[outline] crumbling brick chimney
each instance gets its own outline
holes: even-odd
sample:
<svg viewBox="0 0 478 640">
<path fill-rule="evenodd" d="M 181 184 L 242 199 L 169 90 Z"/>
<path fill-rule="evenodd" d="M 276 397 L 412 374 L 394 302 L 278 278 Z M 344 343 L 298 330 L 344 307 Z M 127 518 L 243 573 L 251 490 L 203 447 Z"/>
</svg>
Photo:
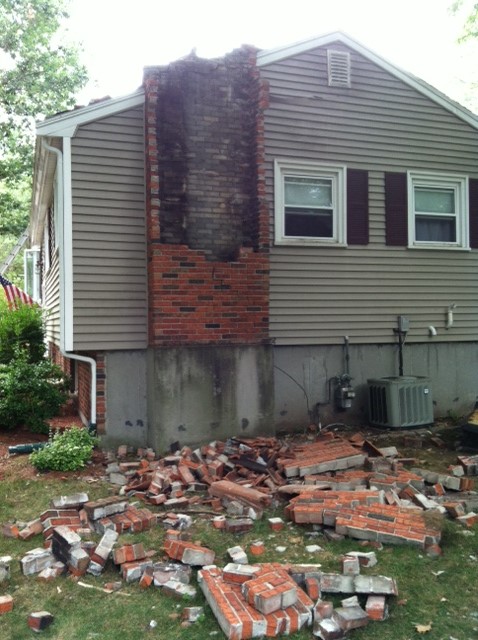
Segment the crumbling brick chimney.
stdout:
<svg viewBox="0 0 478 640">
<path fill-rule="evenodd" d="M 145 72 L 148 205 L 150 324 L 150 345 L 157 346 L 192 344 L 264 344 L 268 339 L 268 211 L 264 200 L 263 125 L 262 113 L 267 101 L 255 62 L 256 52 L 252 48 L 244 47 L 218 59 L 206 60 L 197 58 L 194 54 L 164 67 L 149 67 Z"/>
</svg>

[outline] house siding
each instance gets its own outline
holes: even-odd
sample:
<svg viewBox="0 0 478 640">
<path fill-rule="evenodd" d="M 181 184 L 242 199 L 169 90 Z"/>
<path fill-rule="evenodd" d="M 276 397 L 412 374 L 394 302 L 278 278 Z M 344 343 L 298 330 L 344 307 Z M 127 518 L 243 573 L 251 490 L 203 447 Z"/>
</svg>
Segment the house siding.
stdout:
<svg viewBox="0 0 478 640">
<path fill-rule="evenodd" d="M 262 67 L 261 75 L 269 84 L 270 107 L 265 112 L 266 191 L 270 209 L 270 232 L 273 239 L 274 210 L 273 189 L 273 161 L 279 158 L 346 164 L 348 168 L 363 169 L 369 171 L 369 242 L 368 246 L 330 247 L 273 246 L 270 255 L 270 335 L 277 345 L 341 344 L 345 334 L 355 343 L 391 343 L 395 341 L 396 315 L 403 314 L 411 319 L 408 342 L 428 342 L 428 325 L 434 325 L 439 333 L 434 341 L 476 341 L 478 330 L 478 253 L 474 251 L 420 250 L 385 246 L 385 171 L 402 172 L 412 169 L 460 173 L 476 178 L 478 174 L 477 131 L 453 114 L 345 45 L 333 44 L 329 48 L 351 51 L 352 88 L 327 87 L 326 46 Z M 452 302 L 457 304 L 453 329 L 445 330 L 446 309 Z"/>
<path fill-rule="evenodd" d="M 133 349 L 147 347 L 147 289 L 145 211 L 144 130 L 144 109 L 139 107 L 81 126 L 72 141 L 73 262 L 74 301 L 73 305 L 74 349 Z"/>
<path fill-rule="evenodd" d="M 60 343 L 60 296 L 59 273 L 59 265 L 58 250 L 53 255 L 52 263 L 45 276 L 44 283 L 42 306 L 45 311 L 45 329 L 46 339 L 48 343 L 52 343 L 58 346 Z"/>
</svg>

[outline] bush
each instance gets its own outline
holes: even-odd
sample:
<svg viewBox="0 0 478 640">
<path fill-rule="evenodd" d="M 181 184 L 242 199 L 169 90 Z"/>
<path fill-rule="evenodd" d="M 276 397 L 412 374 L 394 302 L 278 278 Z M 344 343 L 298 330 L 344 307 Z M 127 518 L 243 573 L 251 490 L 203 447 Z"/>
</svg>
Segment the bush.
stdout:
<svg viewBox="0 0 478 640">
<path fill-rule="evenodd" d="M 60 408 L 68 398 L 68 380 L 59 367 L 47 360 L 43 360 L 34 364 L 30 362 L 28 352 L 17 346 L 14 351 L 14 358 L 7 364 L 0 364 L 0 426 L 10 429 L 25 425 L 35 432 L 47 433 L 48 429 L 45 420 L 58 414 Z"/>
<path fill-rule="evenodd" d="M 24 304 L 20 305 L 18 309 L 8 309 L 5 303 L 1 305 L 0 312 L 0 363 L 6 364 L 15 358 L 15 352 L 19 348 L 25 351 L 28 355 L 28 360 L 33 363 L 40 362 L 44 357 L 45 352 L 44 335 L 42 312 L 40 308 L 36 306 L 31 306 Z"/>
<path fill-rule="evenodd" d="M 97 439 L 90 434 L 86 428 L 76 427 L 70 427 L 62 432 L 56 432 L 45 447 L 30 454 L 29 458 L 31 463 L 39 470 L 72 471 L 82 468 L 91 457 L 94 446 L 97 444 Z"/>
</svg>

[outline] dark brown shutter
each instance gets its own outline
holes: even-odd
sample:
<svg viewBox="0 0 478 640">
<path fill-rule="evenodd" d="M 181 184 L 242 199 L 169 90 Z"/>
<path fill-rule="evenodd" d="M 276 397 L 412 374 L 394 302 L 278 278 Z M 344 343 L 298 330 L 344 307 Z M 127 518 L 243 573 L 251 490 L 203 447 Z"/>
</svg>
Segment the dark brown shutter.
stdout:
<svg viewBox="0 0 478 640">
<path fill-rule="evenodd" d="M 471 249 L 478 249 L 478 179 L 469 179 L 469 222 L 470 244 Z"/>
<path fill-rule="evenodd" d="M 385 210 L 386 232 L 386 245 L 393 246 L 407 246 L 408 242 L 408 223 L 407 184 L 407 175 L 404 173 L 385 173 Z"/>
<path fill-rule="evenodd" d="M 369 241 L 369 209 L 368 186 L 368 170 L 347 169 L 347 243 L 350 245 L 366 245 Z"/>
</svg>

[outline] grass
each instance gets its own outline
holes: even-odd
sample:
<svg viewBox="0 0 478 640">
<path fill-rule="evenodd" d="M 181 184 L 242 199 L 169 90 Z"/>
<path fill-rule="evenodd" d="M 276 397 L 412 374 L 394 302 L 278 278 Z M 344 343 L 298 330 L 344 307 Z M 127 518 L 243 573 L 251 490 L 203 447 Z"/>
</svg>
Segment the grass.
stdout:
<svg viewBox="0 0 478 640">
<path fill-rule="evenodd" d="M 13 555 L 11 581 L 0 585 L 0 594 L 9 593 L 15 600 L 14 611 L 0 617 L 0 640 L 18 640 L 31 639 L 33 634 L 25 622 L 31 611 L 46 610 L 55 616 L 54 624 L 42 633 L 42 637 L 58 640 L 130 640 L 157 639 L 204 640 L 224 637 L 199 589 L 196 598 L 186 601 L 176 600 L 155 587 L 142 591 L 137 584 L 125 584 L 120 592 L 109 594 L 81 587 L 72 577 L 62 577 L 50 583 L 41 583 L 34 577 L 23 577 L 19 560 L 28 550 L 42 545 L 42 537 L 38 536 L 28 542 L 0 537 L 0 555 Z M 399 597 L 390 600 L 390 616 L 386 622 L 369 624 L 366 628 L 351 632 L 349 637 L 355 640 L 411 640 L 422 637 L 415 625 L 432 623 L 431 630 L 424 635 L 428 640 L 472 640 L 478 636 L 478 527 L 467 531 L 455 522 L 446 521 L 444 528 L 442 544 L 443 556 L 433 560 L 421 551 L 411 547 L 385 547 L 377 552 L 378 564 L 363 573 L 393 576 L 398 583 Z M 301 563 L 320 563 L 324 571 L 340 572 L 340 557 L 349 550 L 371 550 L 350 539 L 339 542 L 328 542 L 324 537 L 310 537 L 311 528 L 288 524 L 283 532 L 272 534 L 265 519 L 256 522 L 252 532 L 237 537 L 212 528 L 205 516 L 197 515 L 191 531 L 192 541 L 199 541 L 216 551 L 216 563 L 222 565 L 227 562 L 226 549 L 239 543 L 246 548 L 253 540 L 263 539 L 267 552 L 259 560 Z M 111 487 L 104 482 L 89 483 L 64 473 L 67 479 L 42 474 L 30 480 L 17 480 L 14 473 L 0 482 L 0 523 L 15 519 L 26 521 L 35 517 L 48 507 L 51 497 L 84 491 L 93 499 L 110 495 Z M 157 550 L 156 560 L 161 558 L 164 530 L 159 526 L 153 530 L 136 535 L 122 535 L 120 541 L 142 541 L 146 548 Z M 190 627 L 182 627 L 180 615 L 184 606 L 205 605 L 205 617 Z M 82 581 L 97 587 L 118 579 L 118 571 L 109 565 L 102 577 L 85 576 Z M 448 454 L 435 450 L 435 469 L 441 471 L 449 464 Z M 312 555 L 305 552 L 305 544 L 317 543 L 324 549 Z M 296 640 L 313 638 L 311 629 L 305 629 L 292 637 Z M 277 508 L 266 516 L 282 515 L 282 508 Z M 278 545 L 288 547 L 285 553 L 275 551 Z M 432 468 L 433 461 L 426 450 L 428 467 Z"/>
</svg>

